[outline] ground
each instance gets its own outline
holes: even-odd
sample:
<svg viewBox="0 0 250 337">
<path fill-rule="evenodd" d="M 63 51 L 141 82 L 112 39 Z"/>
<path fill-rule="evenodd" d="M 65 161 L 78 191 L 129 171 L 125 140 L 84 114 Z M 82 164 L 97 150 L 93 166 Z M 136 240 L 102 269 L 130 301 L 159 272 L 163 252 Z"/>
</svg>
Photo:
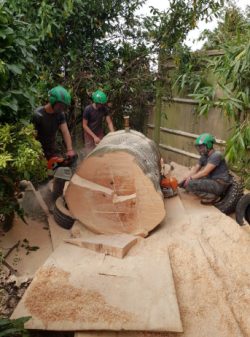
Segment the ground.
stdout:
<svg viewBox="0 0 250 337">
<path fill-rule="evenodd" d="M 250 335 L 250 305 L 249 301 L 250 279 L 250 226 L 239 227 L 233 219 L 224 215 L 212 206 L 202 206 L 197 198 L 181 191 L 179 196 L 166 200 L 166 218 L 163 224 L 152 233 L 152 240 L 157 242 L 162 235 L 166 235 L 166 247 L 169 253 L 181 316 L 184 329 L 184 333 L 136 333 L 132 336 L 149 337 L 205 337 L 209 336 L 218 337 L 246 337 Z M 20 219 L 16 218 L 13 229 L 1 237 L 0 247 L 5 248 L 4 254 L 18 241 L 20 241 L 19 248 L 11 252 L 6 261 L 19 271 L 22 271 L 22 275 L 10 276 L 8 270 L 4 268 L 1 280 L 2 295 L 1 300 L 1 312 L 6 318 L 10 315 L 24 291 L 37 268 L 44 262 L 51 253 L 54 245 L 59 244 L 60 238 L 65 235 L 65 231 L 59 233 L 59 229 L 55 227 L 51 233 L 48 229 L 49 224 L 29 219 L 27 226 Z M 67 334 L 63 333 L 33 332 L 32 337 L 59 336 L 72 337 L 73 333 Z M 183 175 L 182 169 L 176 165 L 175 175 Z M 56 242 L 50 235 L 54 230 Z M 31 248 L 39 246 L 38 251 Z M 140 249 L 139 245 L 133 250 Z"/>
</svg>

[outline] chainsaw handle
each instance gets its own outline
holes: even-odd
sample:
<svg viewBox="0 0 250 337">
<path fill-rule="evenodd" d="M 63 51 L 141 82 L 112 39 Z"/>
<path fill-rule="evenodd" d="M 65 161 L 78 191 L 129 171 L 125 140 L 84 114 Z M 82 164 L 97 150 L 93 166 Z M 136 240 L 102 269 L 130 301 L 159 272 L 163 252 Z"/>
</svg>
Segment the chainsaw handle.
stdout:
<svg viewBox="0 0 250 337">
<path fill-rule="evenodd" d="M 76 162 L 78 158 L 78 156 L 79 155 L 75 154 L 72 156 L 64 156 L 66 157 L 55 156 L 50 158 L 47 163 L 47 168 L 51 170 L 55 170 L 57 167 L 62 166 L 64 167 L 74 165 Z"/>
<path fill-rule="evenodd" d="M 178 187 L 183 188 L 184 188 L 185 180 L 182 180 L 179 184 L 178 182 Z"/>
</svg>

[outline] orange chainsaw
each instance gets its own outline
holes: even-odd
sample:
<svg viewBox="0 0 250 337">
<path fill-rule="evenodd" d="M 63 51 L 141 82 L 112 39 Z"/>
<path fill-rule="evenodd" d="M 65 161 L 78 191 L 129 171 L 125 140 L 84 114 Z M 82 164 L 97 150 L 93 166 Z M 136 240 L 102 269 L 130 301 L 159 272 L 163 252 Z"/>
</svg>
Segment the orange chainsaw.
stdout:
<svg viewBox="0 0 250 337">
<path fill-rule="evenodd" d="M 70 167 L 76 163 L 78 156 L 77 154 L 73 156 L 64 156 L 66 157 L 55 156 L 49 159 L 47 163 L 47 166 L 48 170 L 55 170 L 59 167 Z"/>
<path fill-rule="evenodd" d="M 173 197 L 173 196 L 177 195 L 178 191 L 178 182 L 176 178 L 174 177 L 169 177 L 161 176 L 160 186 L 164 197 L 165 198 Z"/>
</svg>

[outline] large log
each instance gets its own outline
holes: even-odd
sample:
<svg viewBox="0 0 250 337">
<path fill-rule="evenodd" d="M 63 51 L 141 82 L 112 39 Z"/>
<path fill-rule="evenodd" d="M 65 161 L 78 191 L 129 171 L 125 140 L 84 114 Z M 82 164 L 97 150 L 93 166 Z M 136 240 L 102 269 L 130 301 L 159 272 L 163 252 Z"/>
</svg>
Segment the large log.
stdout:
<svg viewBox="0 0 250 337">
<path fill-rule="evenodd" d="M 165 211 L 163 199 L 159 183 L 160 179 L 160 154 L 155 143 L 140 133 L 133 130 L 127 131 L 123 130 L 108 134 L 92 152 L 82 161 L 70 182 L 65 193 L 65 198 L 69 209 L 73 216 L 94 232 L 103 234 L 128 233 L 145 236 L 162 221 L 165 215 Z"/>
</svg>

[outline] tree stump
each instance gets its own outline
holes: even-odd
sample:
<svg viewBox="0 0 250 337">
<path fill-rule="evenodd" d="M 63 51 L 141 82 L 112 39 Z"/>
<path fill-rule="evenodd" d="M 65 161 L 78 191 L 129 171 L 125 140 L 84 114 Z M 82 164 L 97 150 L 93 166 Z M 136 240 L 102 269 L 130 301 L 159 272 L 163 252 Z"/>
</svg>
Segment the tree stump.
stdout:
<svg viewBox="0 0 250 337">
<path fill-rule="evenodd" d="M 93 232 L 104 234 L 129 233 L 131 234 L 145 236 L 162 221 L 165 216 L 165 210 L 163 198 L 160 187 L 160 154 L 155 143 L 140 133 L 133 130 L 127 131 L 123 130 L 111 133 L 104 137 L 100 143 L 80 164 L 70 182 L 65 193 L 66 202 L 71 214 Z"/>
</svg>

